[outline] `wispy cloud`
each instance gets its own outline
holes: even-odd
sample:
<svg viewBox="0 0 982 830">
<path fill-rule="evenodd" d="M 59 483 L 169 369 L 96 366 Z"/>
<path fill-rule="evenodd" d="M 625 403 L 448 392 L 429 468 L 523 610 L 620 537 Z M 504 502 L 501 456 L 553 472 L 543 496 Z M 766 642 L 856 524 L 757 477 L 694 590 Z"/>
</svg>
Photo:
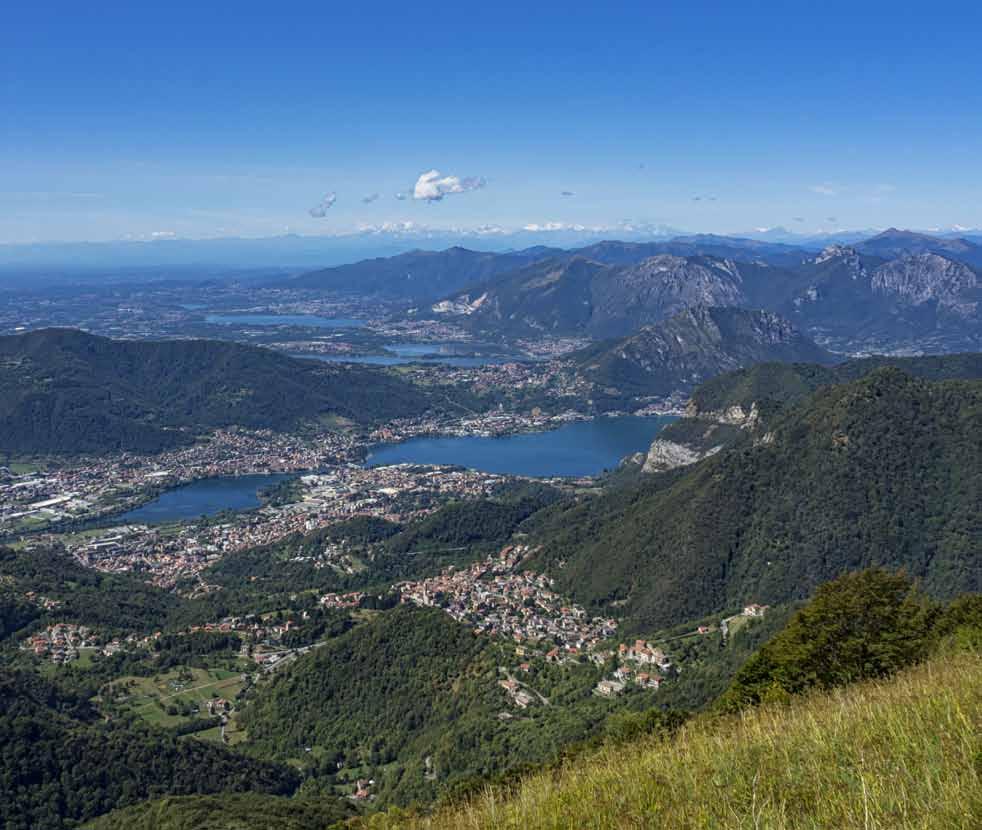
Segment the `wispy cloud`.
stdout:
<svg viewBox="0 0 982 830">
<path fill-rule="evenodd" d="M 839 186 L 831 183 L 823 183 L 808 187 L 810 191 L 817 194 L 830 197 L 838 195 L 841 189 Z"/>
<path fill-rule="evenodd" d="M 309 210 L 309 214 L 315 218 L 321 218 L 325 217 L 329 209 L 335 204 L 337 197 L 336 192 L 330 192 L 316 205 Z"/>
<path fill-rule="evenodd" d="M 565 197 L 573 197 L 576 195 L 574 191 L 565 190 L 561 191 L 560 196 Z"/>
<path fill-rule="evenodd" d="M 363 204 L 368 204 L 372 203 L 376 201 L 380 198 L 380 194 L 376 192 L 364 196 L 361 200 Z"/>
<path fill-rule="evenodd" d="M 486 180 L 482 177 L 460 177 L 452 175 L 444 176 L 440 171 L 433 169 L 420 175 L 414 187 L 413 194 L 413 199 L 432 202 L 440 201 L 447 195 L 463 193 L 483 188 L 486 184 Z"/>
<path fill-rule="evenodd" d="M 802 223 L 806 221 L 804 217 L 796 216 L 797 217 L 793 217 L 793 222 L 794 221 L 798 223 Z"/>
<path fill-rule="evenodd" d="M 404 201 L 408 198 L 408 194 L 404 192 L 398 192 L 394 194 L 394 198 L 400 201 Z"/>
</svg>

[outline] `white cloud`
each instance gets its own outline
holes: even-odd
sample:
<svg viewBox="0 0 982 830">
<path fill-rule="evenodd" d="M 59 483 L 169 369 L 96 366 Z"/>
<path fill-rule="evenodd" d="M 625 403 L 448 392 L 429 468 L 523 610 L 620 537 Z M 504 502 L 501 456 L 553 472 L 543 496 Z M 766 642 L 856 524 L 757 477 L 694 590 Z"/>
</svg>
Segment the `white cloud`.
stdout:
<svg viewBox="0 0 982 830">
<path fill-rule="evenodd" d="M 309 210 L 309 214 L 315 218 L 322 218 L 326 215 L 328 210 L 335 204 L 337 197 L 336 192 L 330 192 L 316 205 Z"/>
<path fill-rule="evenodd" d="M 403 201 L 408 198 L 408 194 L 404 192 L 397 192 L 394 196 L 396 200 Z"/>
<path fill-rule="evenodd" d="M 413 189 L 413 199 L 432 202 L 442 200 L 446 195 L 463 193 L 483 188 L 486 184 L 486 180 L 482 177 L 467 177 L 461 178 L 453 175 L 443 176 L 441 172 L 434 169 L 420 175 Z"/>
<path fill-rule="evenodd" d="M 836 196 L 839 192 L 839 188 L 835 185 L 828 183 L 824 183 L 816 185 L 810 186 L 809 190 L 814 193 L 825 196 Z"/>
</svg>

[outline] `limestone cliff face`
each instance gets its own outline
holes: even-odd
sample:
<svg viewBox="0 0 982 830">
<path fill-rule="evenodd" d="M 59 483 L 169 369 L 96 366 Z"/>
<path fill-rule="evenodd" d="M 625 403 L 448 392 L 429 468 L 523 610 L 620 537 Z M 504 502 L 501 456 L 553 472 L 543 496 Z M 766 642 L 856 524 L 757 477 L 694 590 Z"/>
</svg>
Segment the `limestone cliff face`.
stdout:
<svg viewBox="0 0 982 830">
<path fill-rule="evenodd" d="M 657 438 L 652 444 L 648 452 L 641 470 L 646 473 L 661 472 L 693 464 L 722 450 L 721 444 L 704 451 L 683 444 Z"/>
<path fill-rule="evenodd" d="M 871 287 L 875 292 L 896 296 L 915 306 L 934 301 L 939 307 L 963 317 L 972 316 L 977 310 L 977 303 L 971 293 L 980 283 L 976 272 L 964 264 L 932 253 L 903 257 L 885 264 L 872 272 Z"/>
<path fill-rule="evenodd" d="M 736 405 L 720 410 L 700 410 L 698 406 L 694 400 L 690 400 L 686 410 L 686 417 L 699 419 L 711 422 L 751 429 L 757 425 L 760 416 L 758 404 L 755 400 L 747 410 L 741 405 Z"/>
</svg>

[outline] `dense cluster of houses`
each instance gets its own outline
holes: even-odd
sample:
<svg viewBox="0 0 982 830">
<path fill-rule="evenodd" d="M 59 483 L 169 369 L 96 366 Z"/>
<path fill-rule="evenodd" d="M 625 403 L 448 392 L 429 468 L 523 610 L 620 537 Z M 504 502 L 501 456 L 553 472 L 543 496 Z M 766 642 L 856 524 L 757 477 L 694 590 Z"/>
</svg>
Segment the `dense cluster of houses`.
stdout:
<svg viewBox="0 0 982 830">
<path fill-rule="evenodd" d="M 101 643 L 98 637 L 89 627 L 66 623 L 56 623 L 31 636 L 22 644 L 22 648 L 31 651 L 35 656 L 44 657 L 59 665 L 77 659 L 81 648 L 94 647 Z"/>
<path fill-rule="evenodd" d="M 564 651 L 580 652 L 596 645 L 616 632 L 617 622 L 612 619 L 590 618 L 583 608 L 568 602 L 552 589 L 553 581 L 542 574 L 517 570 L 519 564 L 531 552 L 525 545 L 508 546 L 499 553 L 463 569 L 447 568 L 437 576 L 398 585 L 403 601 L 422 606 L 439 607 L 456 620 L 472 627 L 478 633 L 511 638 L 516 641 L 553 642 Z"/>
</svg>

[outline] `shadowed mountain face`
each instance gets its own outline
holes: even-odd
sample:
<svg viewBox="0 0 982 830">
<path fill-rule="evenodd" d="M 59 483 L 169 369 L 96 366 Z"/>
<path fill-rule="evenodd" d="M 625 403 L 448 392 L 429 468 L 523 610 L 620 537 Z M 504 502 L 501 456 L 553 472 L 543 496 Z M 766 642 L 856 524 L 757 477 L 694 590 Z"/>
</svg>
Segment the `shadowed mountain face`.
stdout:
<svg viewBox="0 0 982 830">
<path fill-rule="evenodd" d="M 656 396 L 689 389 L 707 379 L 743 366 L 768 361 L 829 363 L 834 357 L 796 330 L 790 323 L 770 312 L 700 306 L 684 309 L 667 320 L 642 328 L 636 333 L 620 340 L 599 343 L 570 357 L 582 374 L 599 385 L 616 387 L 620 392 L 640 396 Z"/>
<path fill-rule="evenodd" d="M 69 329 L 47 329 L 0 339 L 0 450 L 11 453 L 83 453 L 122 450 L 153 452 L 190 442 L 199 433 L 231 425 L 282 430 L 296 427 L 306 420 L 333 414 L 363 423 L 412 411 L 421 412 L 427 405 L 423 396 L 410 385 L 382 372 L 360 367 L 338 367 L 290 358 L 270 350 L 223 341 L 117 341 Z"/>
</svg>

